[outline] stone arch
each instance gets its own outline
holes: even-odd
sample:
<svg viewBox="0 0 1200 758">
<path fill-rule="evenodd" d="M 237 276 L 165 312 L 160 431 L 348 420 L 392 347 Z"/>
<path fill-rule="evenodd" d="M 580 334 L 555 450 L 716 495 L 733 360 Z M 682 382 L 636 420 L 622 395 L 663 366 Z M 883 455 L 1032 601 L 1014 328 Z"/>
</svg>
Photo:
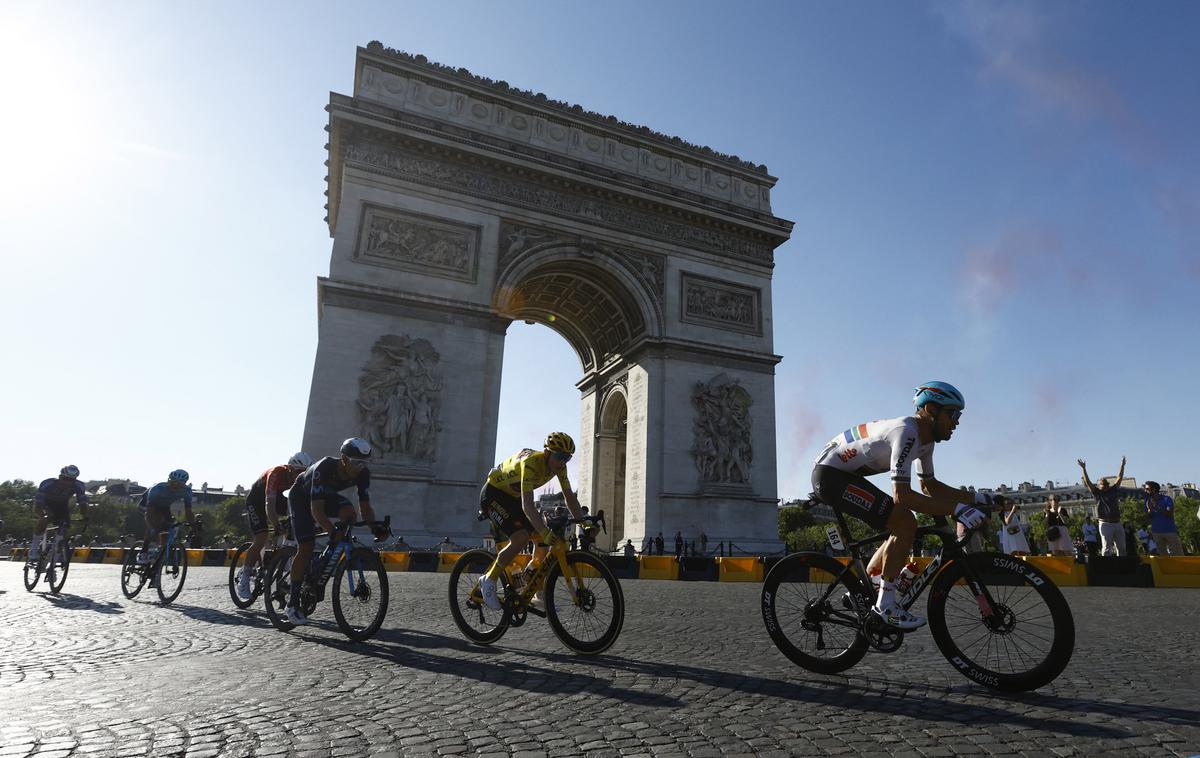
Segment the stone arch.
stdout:
<svg viewBox="0 0 1200 758">
<path fill-rule="evenodd" d="M 505 318 L 541 323 L 562 335 L 579 356 L 585 375 L 610 368 L 642 340 L 659 336 L 663 330 L 661 309 L 641 283 L 594 249 L 569 244 L 540 246 L 517 256 L 498 273 L 492 304 L 495 311 Z"/>
<path fill-rule="evenodd" d="M 609 529 L 609 534 L 600 536 L 599 547 L 610 550 L 618 549 L 623 543 L 626 535 L 625 502 L 625 483 L 628 454 L 628 438 L 627 431 L 629 408 L 627 387 L 622 380 L 611 384 L 601 402 L 597 423 L 595 459 L 596 463 L 594 487 L 592 501 L 595 511 L 604 510 Z"/>
</svg>

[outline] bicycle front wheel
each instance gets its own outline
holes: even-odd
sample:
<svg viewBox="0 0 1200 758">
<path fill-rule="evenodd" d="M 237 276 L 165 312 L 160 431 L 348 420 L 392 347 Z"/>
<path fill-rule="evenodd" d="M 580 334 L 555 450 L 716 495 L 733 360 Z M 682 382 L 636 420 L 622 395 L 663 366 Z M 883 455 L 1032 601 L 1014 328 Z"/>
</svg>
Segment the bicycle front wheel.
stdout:
<svg viewBox="0 0 1200 758">
<path fill-rule="evenodd" d="M 850 572 L 842 573 L 846 566 L 822 553 L 802 552 L 786 556 L 773 567 L 765 578 L 761 596 L 761 608 L 765 626 L 776 647 L 795 664 L 817 673 L 832 674 L 847 670 L 861 660 L 867 651 L 868 642 L 861 630 L 861 621 L 856 607 L 868 607 L 872 600 L 858 576 Z"/>
<path fill-rule="evenodd" d="M 48 567 L 49 574 L 48 578 L 51 592 L 56 595 L 60 593 L 64 585 L 69 570 L 73 549 L 67 544 L 60 545 Z"/>
<path fill-rule="evenodd" d="M 135 598 L 141 591 L 147 580 L 147 569 L 137 563 L 137 556 L 146 549 L 146 543 L 142 542 L 133 548 L 126 548 L 122 565 L 121 576 L 121 586 L 123 594 L 130 599 Z"/>
<path fill-rule="evenodd" d="M 496 555 L 486 550 L 476 549 L 464 553 L 451 569 L 449 581 L 449 600 L 452 617 L 462 633 L 471 641 L 481 644 L 490 644 L 501 638 L 508 628 L 511 618 L 511 607 L 505 603 L 500 610 L 492 610 L 483 601 L 479 588 L 479 581 L 496 559 Z M 504 590 L 497 588 L 501 595 Z"/>
<path fill-rule="evenodd" d="M 24 568 L 24 585 L 27 591 L 33 591 L 41 577 L 46 563 L 46 552 L 43 552 L 36 561 L 31 561 L 27 558 Z"/>
<path fill-rule="evenodd" d="M 182 545 L 172 544 L 170 548 L 162 557 L 159 563 L 158 572 L 157 591 L 162 605 L 170 604 L 181 592 L 187 572 L 187 551 Z"/>
<path fill-rule="evenodd" d="M 1054 680 L 1066 667 L 1074 650 L 1075 630 L 1070 607 L 1058 587 L 1040 570 L 1020 559 L 996 553 L 975 553 L 946 566 L 934 580 L 928 605 L 930 629 L 938 648 L 960 673 L 972 681 L 1003 691 L 1027 691 L 1043 686 Z"/>
<path fill-rule="evenodd" d="M 333 579 L 332 603 L 335 618 L 340 629 L 352 641 L 362 641 L 374 635 L 380 627 L 387 613 L 390 589 L 386 571 L 378 554 L 366 547 L 357 547 L 352 550 L 346 558 L 341 561 L 335 571 Z"/>
<path fill-rule="evenodd" d="M 289 545 L 276 550 L 267 565 L 263 581 L 263 597 L 266 613 L 273 626 L 282 631 L 289 631 L 295 626 L 286 620 L 286 608 L 290 592 L 290 575 L 293 559 L 296 553 L 296 548 Z"/>
<path fill-rule="evenodd" d="M 580 654 L 595 655 L 607 650 L 616 641 L 623 625 L 625 607 L 623 593 L 618 579 L 600 558 L 588 552 L 577 551 L 566 554 L 569 576 L 565 576 L 561 566 L 556 563 L 549 571 L 545 583 L 544 593 L 547 618 L 553 631 L 568 648 Z"/>
<path fill-rule="evenodd" d="M 245 570 L 245 564 L 246 554 L 252 545 L 252 542 L 245 542 L 237 548 L 230 566 L 228 578 L 228 590 L 233 603 L 240 609 L 248 609 L 257 598 L 256 587 L 252 581 L 251 585 L 251 595 L 249 599 L 243 600 L 238 593 L 237 588 L 240 573 Z"/>
</svg>

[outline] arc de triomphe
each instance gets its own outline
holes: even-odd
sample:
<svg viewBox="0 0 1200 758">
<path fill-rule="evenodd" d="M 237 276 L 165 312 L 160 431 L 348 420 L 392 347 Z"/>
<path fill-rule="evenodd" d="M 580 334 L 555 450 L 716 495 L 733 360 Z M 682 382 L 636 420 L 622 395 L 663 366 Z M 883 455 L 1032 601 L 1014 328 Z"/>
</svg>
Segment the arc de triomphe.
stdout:
<svg viewBox="0 0 1200 758">
<path fill-rule="evenodd" d="M 761 167 L 650 131 L 374 44 L 357 50 L 353 97 L 331 93 L 328 154 L 328 219 L 333 245 L 329 276 L 318 280 L 319 338 L 302 447 L 315 456 L 330 454 L 347 435 L 367 436 L 379 450 L 372 469 L 372 501 L 408 541 L 419 546 L 450 538 L 465 545 L 477 544 L 485 530 L 475 518 L 479 487 L 494 458 L 505 331 L 515 319 L 546 324 L 568 341 L 580 358 L 581 420 L 576 429 L 563 417 L 562 429 L 577 437 L 577 491 L 582 504 L 606 511 L 611 530 L 602 548 L 662 533 L 670 544 L 676 530 L 749 549 L 777 549 L 774 371 L 771 283 L 774 249 L 788 239 L 793 224 L 772 215 L 769 201 L 774 179 Z"/>
</svg>

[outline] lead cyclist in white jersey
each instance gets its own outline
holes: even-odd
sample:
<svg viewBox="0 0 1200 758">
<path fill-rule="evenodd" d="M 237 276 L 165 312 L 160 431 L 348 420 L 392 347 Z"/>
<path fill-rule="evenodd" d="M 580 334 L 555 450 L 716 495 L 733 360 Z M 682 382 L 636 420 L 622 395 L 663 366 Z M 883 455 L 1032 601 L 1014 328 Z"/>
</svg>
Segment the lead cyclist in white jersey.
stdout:
<svg viewBox="0 0 1200 758">
<path fill-rule="evenodd" d="M 973 505 L 987 502 L 986 496 L 949 486 L 935 479 L 932 458 L 934 444 L 951 439 L 965 405 L 963 394 L 946 382 L 930 381 L 917 388 L 913 400 L 918 412 L 911 416 L 859 424 L 831 439 L 818 457 L 812 476 L 813 489 L 821 501 L 845 514 L 859 518 L 877 529 L 886 529 L 890 535 L 878 548 L 868 565 L 868 574 L 882 574 L 875 611 L 885 623 L 905 631 L 921 627 L 927 620 L 904 609 L 895 598 L 895 582 L 910 553 L 918 526 L 913 511 L 934 515 L 952 515 L 971 529 L 980 526 L 987 516 Z M 893 494 L 889 496 L 864 477 L 890 471 Z M 915 462 L 922 492 L 913 491 L 910 476 Z"/>
</svg>

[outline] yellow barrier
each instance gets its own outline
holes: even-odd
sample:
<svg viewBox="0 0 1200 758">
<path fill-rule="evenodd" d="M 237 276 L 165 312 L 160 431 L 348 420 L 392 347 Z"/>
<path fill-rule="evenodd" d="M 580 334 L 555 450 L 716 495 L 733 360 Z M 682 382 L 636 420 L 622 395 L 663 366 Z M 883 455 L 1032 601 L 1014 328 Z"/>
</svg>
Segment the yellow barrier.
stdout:
<svg viewBox="0 0 1200 758">
<path fill-rule="evenodd" d="M 718 582 L 762 582 L 764 575 L 764 565 L 761 560 L 756 557 L 717 557 L 718 571 Z"/>
<path fill-rule="evenodd" d="M 640 556 L 639 561 L 639 579 L 677 580 L 679 575 L 679 565 L 674 556 Z"/>
<path fill-rule="evenodd" d="M 449 573 L 462 555 L 462 553 L 443 552 L 439 554 L 439 559 L 437 571 L 440 573 Z"/>
<path fill-rule="evenodd" d="M 389 551 L 379 553 L 386 572 L 409 571 L 410 552 L 402 552 Z"/>
<path fill-rule="evenodd" d="M 831 583 L 835 577 L 829 573 L 819 569 L 810 568 L 809 581 L 815 583 Z M 834 559 L 844 565 L 848 565 L 850 558 L 847 556 L 835 556 Z"/>
<path fill-rule="evenodd" d="M 1024 556 L 1024 560 L 1042 571 L 1058 586 L 1088 586 L 1086 567 L 1082 564 L 1076 563 L 1073 556 Z"/>
<path fill-rule="evenodd" d="M 1200 556 L 1151 556 L 1143 557 L 1143 561 L 1150 564 L 1153 574 L 1155 587 L 1162 587 L 1200 588 Z"/>
</svg>

